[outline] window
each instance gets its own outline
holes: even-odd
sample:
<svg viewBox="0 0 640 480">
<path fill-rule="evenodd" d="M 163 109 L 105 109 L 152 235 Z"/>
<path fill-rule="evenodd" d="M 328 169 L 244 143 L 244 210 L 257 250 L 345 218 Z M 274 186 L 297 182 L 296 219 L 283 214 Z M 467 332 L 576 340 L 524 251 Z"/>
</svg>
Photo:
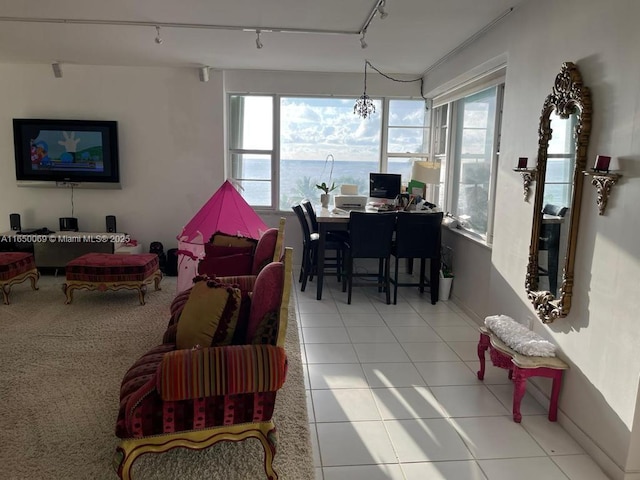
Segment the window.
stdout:
<svg viewBox="0 0 640 480">
<path fill-rule="evenodd" d="M 427 157 L 430 134 L 430 114 L 425 110 L 425 101 L 399 99 L 375 100 L 376 114 L 370 118 L 362 119 L 353 113 L 354 98 L 318 97 L 301 97 L 274 95 L 250 95 L 230 94 L 229 99 L 229 174 L 242 188 L 241 193 L 247 202 L 256 207 L 290 210 L 291 205 L 306 198 L 316 200 L 321 192 L 315 186 L 320 183 L 356 184 L 361 195 L 369 195 L 369 172 L 398 173 L 402 175 L 405 184 L 409 181 L 412 160 Z"/>
<path fill-rule="evenodd" d="M 272 202 L 272 181 L 274 174 L 272 166 L 274 157 L 273 138 L 273 96 L 231 95 L 229 99 L 229 158 L 231 178 L 235 179 L 240 186 L 243 197 L 251 204 L 257 206 L 270 206 Z"/>
<path fill-rule="evenodd" d="M 409 184 L 413 160 L 426 160 L 429 152 L 430 126 L 430 117 L 427 113 L 424 100 L 390 99 L 388 103 L 387 154 L 387 164 L 386 173 L 392 173 L 401 174 L 403 184 Z"/>
<path fill-rule="evenodd" d="M 553 132 L 547 151 L 547 162 L 544 186 L 544 196 L 543 205 L 552 204 L 566 207 L 570 207 L 573 180 L 572 176 L 575 164 L 575 143 L 573 137 L 577 118 L 574 114 L 565 120 L 553 113 L 551 117 Z"/>
<path fill-rule="evenodd" d="M 503 83 L 464 96 L 434 108 L 433 116 L 434 130 L 432 139 L 435 158 L 441 161 L 442 169 L 446 170 L 447 192 L 439 194 L 439 204 L 459 219 L 464 228 L 479 235 L 491 244 L 493 210 L 492 199 L 495 186 L 496 170 L 499 147 L 499 139 L 503 90 Z"/>
<path fill-rule="evenodd" d="M 319 198 L 320 191 L 314 185 L 324 182 L 328 184 L 356 184 L 360 193 L 368 192 L 368 172 L 378 171 L 380 162 L 381 116 L 377 115 L 367 119 L 362 119 L 352 113 L 356 98 L 339 98 L 319 97 L 313 98 L 291 97 L 281 97 L 280 102 L 280 171 L 279 184 L 280 196 L 279 209 L 288 210 L 291 205 L 306 198 L 313 200 Z M 376 111 L 380 111 L 382 103 L 378 100 L 374 100 Z"/>
</svg>

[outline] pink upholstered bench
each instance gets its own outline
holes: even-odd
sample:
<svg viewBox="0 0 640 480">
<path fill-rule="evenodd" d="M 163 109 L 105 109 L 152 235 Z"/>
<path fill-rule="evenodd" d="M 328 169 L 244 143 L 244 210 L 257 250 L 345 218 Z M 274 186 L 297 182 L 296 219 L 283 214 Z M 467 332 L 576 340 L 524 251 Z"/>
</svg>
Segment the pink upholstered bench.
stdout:
<svg viewBox="0 0 640 480">
<path fill-rule="evenodd" d="M 66 277 L 66 282 L 63 286 L 63 290 L 66 296 L 66 304 L 70 304 L 73 299 L 73 293 L 75 289 L 97 290 L 101 291 L 127 289 L 138 291 L 140 304 L 145 305 L 144 298 L 147 284 L 154 283 L 156 290 L 160 290 L 159 284 L 163 276 L 159 268 L 158 256 L 154 254 L 138 254 L 124 255 L 101 253 L 88 253 L 69 262 L 65 267 Z"/>
<path fill-rule="evenodd" d="M 9 305 L 9 295 L 12 285 L 20 283 L 30 279 L 32 290 L 38 290 L 37 281 L 39 277 L 39 273 L 35 265 L 33 254 L 24 252 L 0 252 L 0 287 L 2 290 L 4 304 Z"/>
<path fill-rule="evenodd" d="M 521 401 L 525 393 L 527 378 L 538 376 L 552 379 L 552 388 L 548 415 L 548 419 L 553 422 L 557 421 L 557 412 L 563 372 L 570 367 L 563 361 L 557 357 L 548 357 L 528 356 L 517 353 L 496 336 L 492 331 L 485 327 L 480 327 L 480 336 L 477 351 L 480 362 L 480 369 L 477 373 L 478 379 L 483 380 L 485 371 L 485 351 L 489 350 L 491 360 L 494 366 L 508 370 L 508 378 L 514 382 L 514 390 L 512 412 L 514 421 L 520 424 L 522 417 L 520 407 Z"/>
</svg>

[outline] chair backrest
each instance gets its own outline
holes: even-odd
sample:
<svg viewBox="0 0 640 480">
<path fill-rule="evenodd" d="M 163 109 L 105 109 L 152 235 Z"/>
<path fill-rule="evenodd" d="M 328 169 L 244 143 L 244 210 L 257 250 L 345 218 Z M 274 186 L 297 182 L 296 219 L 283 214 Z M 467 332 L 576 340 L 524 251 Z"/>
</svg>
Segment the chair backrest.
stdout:
<svg viewBox="0 0 640 480">
<path fill-rule="evenodd" d="M 545 214 L 561 217 L 564 217 L 568 209 L 567 207 L 563 207 L 558 205 L 550 204 L 546 204 L 543 209 L 542 213 Z"/>
<path fill-rule="evenodd" d="M 419 213 L 399 212 L 397 216 L 396 231 L 396 248 L 395 252 L 399 258 L 436 258 L 439 256 L 441 240 L 441 227 L 443 216 L 443 212 L 435 213 Z"/>
<path fill-rule="evenodd" d="M 284 346 L 284 342 L 288 323 L 288 310 L 292 281 L 292 248 L 287 247 L 281 262 L 272 262 L 263 268 L 256 278 L 251 300 L 251 306 L 246 333 L 246 343 L 264 343 Z"/>
<path fill-rule="evenodd" d="M 264 232 L 257 244 L 254 252 L 251 275 L 257 275 L 264 266 L 271 262 L 280 261 L 283 253 L 285 218 L 280 218 L 279 228 L 271 228 Z"/>
<path fill-rule="evenodd" d="M 311 229 L 311 233 L 318 233 L 319 230 L 318 225 L 316 214 L 313 206 L 309 200 L 305 200 L 300 204 L 303 206 L 307 213 Z"/>
<path fill-rule="evenodd" d="M 286 218 L 281 216 L 279 223 L 278 230 L 278 234 L 275 247 L 273 256 L 271 261 L 279 261 L 283 258 L 284 254 L 284 246 L 285 228 Z"/>
<path fill-rule="evenodd" d="M 349 240 L 351 256 L 355 258 L 386 258 L 390 256 L 392 239 L 396 221 L 396 216 L 395 212 L 385 213 L 369 213 L 353 211 L 350 213 L 349 230 Z"/>
<path fill-rule="evenodd" d="M 302 206 L 299 204 L 292 206 L 292 208 L 296 215 L 300 224 L 302 230 L 303 240 L 304 247 L 308 247 L 311 241 L 311 233 L 309 225 Z"/>
</svg>

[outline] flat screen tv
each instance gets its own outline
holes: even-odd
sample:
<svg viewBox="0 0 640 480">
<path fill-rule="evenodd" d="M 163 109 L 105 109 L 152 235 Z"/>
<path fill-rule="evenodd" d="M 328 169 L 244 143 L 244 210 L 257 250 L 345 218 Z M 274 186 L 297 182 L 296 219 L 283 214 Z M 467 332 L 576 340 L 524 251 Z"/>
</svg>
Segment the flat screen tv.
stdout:
<svg viewBox="0 0 640 480">
<path fill-rule="evenodd" d="M 120 188 L 117 122 L 113 121 L 34 119 L 13 119 L 16 177 L 19 186 L 71 186 L 95 188 Z"/>
<path fill-rule="evenodd" d="M 370 183 L 369 197 L 376 199 L 395 199 L 401 192 L 401 174 L 376 173 L 369 173 L 369 185 Z"/>
</svg>

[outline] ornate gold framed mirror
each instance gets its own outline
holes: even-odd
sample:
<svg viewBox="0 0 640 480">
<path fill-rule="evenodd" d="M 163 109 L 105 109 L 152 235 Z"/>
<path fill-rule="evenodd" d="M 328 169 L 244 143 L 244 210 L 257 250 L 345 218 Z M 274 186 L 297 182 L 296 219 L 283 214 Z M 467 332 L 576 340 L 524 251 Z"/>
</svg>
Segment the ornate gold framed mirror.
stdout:
<svg viewBox="0 0 640 480">
<path fill-rule="evenodd" d="M 550 323 L 560 317 L 565 317 L 570 311 L 574 279 L 574 270 L 583 182 L 583 176 L 590 133 L 592 108 L 589 89 L 583 85 L 582 78 L 577 66 L 570 62 L 565 62 L 555 80 L 551 94 L 546 97 L 540 117 L 536 182 L 531 239 L 525 285 L 528 297 L 531 301 L 539 318 L 545 323 Z"/>
</svg>

